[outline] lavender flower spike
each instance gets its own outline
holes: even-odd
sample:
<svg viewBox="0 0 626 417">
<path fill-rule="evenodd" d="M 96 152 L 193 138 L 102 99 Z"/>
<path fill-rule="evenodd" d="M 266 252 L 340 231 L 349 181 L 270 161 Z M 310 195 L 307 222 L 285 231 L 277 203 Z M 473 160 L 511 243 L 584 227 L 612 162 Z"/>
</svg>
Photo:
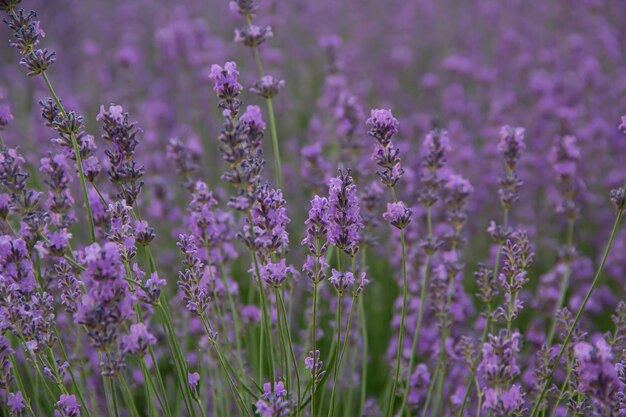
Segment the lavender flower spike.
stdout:
<svg viewBox="0 0 626 417">
<path fill-rule="evenodd" d="M 329 242 L 345 252 L 348 256 L 354 257 L 358 251 L 358 246 L 360 238 L 359 233 L 364 227 L 360 213 L 359 205 L 356 193 L 356 187 L 348 169 L 347 171 L 340 170 L 340 176 L 330 179 L 329 192 L 329 229 L 328 236 Z"/>
</svg>

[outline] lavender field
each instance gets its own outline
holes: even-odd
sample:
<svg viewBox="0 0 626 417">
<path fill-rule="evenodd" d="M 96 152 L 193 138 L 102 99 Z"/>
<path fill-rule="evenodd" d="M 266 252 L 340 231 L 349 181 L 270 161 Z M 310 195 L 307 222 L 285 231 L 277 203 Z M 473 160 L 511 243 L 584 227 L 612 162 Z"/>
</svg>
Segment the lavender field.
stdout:
<svg viewBox="0 0 626 417">
<path fill-rule="evenodd" d="M 626 225 L 621 225 L 626 207 L 626 1 L 616 0 L 179 0 L 0 0 L 0 208 L 0 417 L 626 417 Z"/>
</svg>

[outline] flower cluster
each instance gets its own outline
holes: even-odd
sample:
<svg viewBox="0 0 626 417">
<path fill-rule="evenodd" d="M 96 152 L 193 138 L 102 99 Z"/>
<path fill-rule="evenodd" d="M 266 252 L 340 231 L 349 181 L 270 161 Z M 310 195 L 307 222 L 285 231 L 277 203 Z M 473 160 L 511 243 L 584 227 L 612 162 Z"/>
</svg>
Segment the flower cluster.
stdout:
<svg viewBox="0 0 626 417">
<path fill-rule="evenodd" d="M 134 156 L 138 142 L 137 137 L 140 131 L 136 126 L 136 122 L 130 122 L 128 113 L 123 111 L 121 106 L 111 104 L 107 110 L 102 105 L 96 120 L 101 122 L 103 130 L 102 138 L 111 145 L 106 151 L 110 164 L 108 172 L 110 181 L 120 187 L 121 191 L 118 197 L 124 199 L 131 208 L 135 203 L 144 184 L 142 178 L 145 168 L 137 163 Z"/>
</svg>

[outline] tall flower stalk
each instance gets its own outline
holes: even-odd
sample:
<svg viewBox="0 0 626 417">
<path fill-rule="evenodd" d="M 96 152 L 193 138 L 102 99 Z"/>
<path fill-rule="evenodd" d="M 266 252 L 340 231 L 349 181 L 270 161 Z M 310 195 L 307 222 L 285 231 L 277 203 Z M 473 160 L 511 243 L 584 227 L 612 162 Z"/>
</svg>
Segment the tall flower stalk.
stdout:
<svg viewBox="0 0 626 417">
<path fill-rule="evenodd" d="M 239 42 L 252 49 L 255 61 L 260 79 L 251 90 L 265 99 L 267 109 L 271 135 L 277 188 L 282 188 L 282 172 L 280 152 L 273 101 L 273 97 L 277 94 L 279 89 L 284 85 L 284 81 L 280 81 L 276 80 L 271 76 L 265 73 L 259 49 L 260 45 L 273 36 L 273 34 L 271 26 L 257 26 L 254 22 L 255 14 L 258 9 L 255 0 L 236 0 L 230 2 L 231 9 L 242 16 L 246 22 L 246 27 L 235 30 L 235 41 Z"/>
</svg>

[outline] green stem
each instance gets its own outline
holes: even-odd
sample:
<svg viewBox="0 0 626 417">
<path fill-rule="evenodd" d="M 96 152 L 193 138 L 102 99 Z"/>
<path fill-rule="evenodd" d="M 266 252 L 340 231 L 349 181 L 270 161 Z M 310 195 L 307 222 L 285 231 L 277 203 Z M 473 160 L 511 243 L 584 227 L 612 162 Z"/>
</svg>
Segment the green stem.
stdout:
<svg viewBox="0 0 626 417">
<path fill-rule="evenodd" d="M 543 386 L 532 410 L 531 417 L 535 417 L 537 413 L 556 370 L 569 343 L 580 319 L 590 298 L 598 284 L 615 239 L 623 214 L 623 210 L 618 208 L 618 212 L 616 216 L 608 242 L 600 265 L 593 279 L 591 286 L 585 296 L 582 303 L 579 308 L 574 320 L 557 356 L 553 366 Z M 625 184 L 622 189 L 626 188 Z"/>
<path fill-rule="evenodd" d="M 312 334 L 313 356 L 312 378 L 311 399 L 311 417 L 316 417 L 315 409 L 316 401 L 315 401 L 317 382 L 316 380 L 317 376 L 317 356 L 316 352 L 317 326 L 317 304 L 318 282 L 316 281 L 314 282 L 313 303 L 313 325 Z M 318 262 L 316 260 L 316 273 L 315 277 L 317 277 Z"/>
<path fill-rule="evenodd" d="M 335 324 L 337 328 L 337 332 L 335 358 L 335 364 L 333 374 L 333 385 L 331 395 L 328 417 L 334 417 L 334 411 L 335 397 L 337 386 L 337 382 L 339 370 L 339 356 L 341 344 L 341 318 L 342 296 L 341 294 L 338 294 L 337 301 L 336 316 L 336 320 Z"/>
<path fill-rule="evenodd" d="M 366 398 L 367 380 L 367 373 L 368 365 L 367 367 L 368 347 L 368 337 L 366 315 L 365 309 L 363 303 L 363 295 L 359 299 L 359 308 L 361 323 L 363 343 L 362 356 L 362 360 L 361 371 L 362 373 L 360 381 L 360 401 L 358 417 L 363 415 Z"/>
<path fill-rule="evenodd" d="M 96 239 L 95 234 L 95 229 L 92 212 L 87 192 L 85 178 L 82 165 L 82 158 L 80 154 L 80 149 L 75 134 L 71 132 L 70 136 L 76 161 L 77 169 L 79 174 L 79 178 L 84 201 L 87 212 L 88 218 L 91 242 L 95 242 Z M 68 115 L 61 103 L 59 98 L 53 88 L 45 71 L 41 73 L 41 75 L 46 85 L 49 92 L 63 116 L 67 119 Z"/>
<path fill-rule="evenodd" d="M 272 98 L 267 97 L 266 102 L 272 139 L 272 144 L 274 156 L 276 180 L 278 189 L 282 188 L 282 178 L 280 152 L 275 118 Z M 252 48 L 258 72 L 261 79 L 265 75 L 262 63 L 258 46 L 251 47 Z M 252 27 L 252 20 L 251 16 L 246 16 L 246 20 L 249 27 Z"/>
<path fill-rule="evenodd" d="M 297 390 L 297 398 L 300 399 L 301 393 L 301 384 L 299 370 L 298 362 L 296 358 L 295 352 L 292 339 L 291 332 L 287 323 L 287 316 L 284 299 L 280 293 L 277 288 L 276 292 L 281 309 L 283 317 L 283 321 L 285 325 L 289 347 L 294 368 L 296 378 Z M 300 413 L 300 409 L 298 405 L 296 408 L 296 417 L 299 417 Z"/>
<path fill-rule="evenodd" d="M 569 287 L 569 280 L 571 273 L 571 262 L 568 255 L 568 259 L 566 264 L 566 268 L 563 275 L 560 288 L 559 297 L 554 313 L 546 343 L 549 348 L 552 343 L 556 331 L 557 319 L 557 313 L 564 305 L 568 287 Z M 570 250 L 573 242 L 574 222 L 570 220 L 568 223 L 568 228 L 566 242 L 566 249 Z"/>
</svg>

